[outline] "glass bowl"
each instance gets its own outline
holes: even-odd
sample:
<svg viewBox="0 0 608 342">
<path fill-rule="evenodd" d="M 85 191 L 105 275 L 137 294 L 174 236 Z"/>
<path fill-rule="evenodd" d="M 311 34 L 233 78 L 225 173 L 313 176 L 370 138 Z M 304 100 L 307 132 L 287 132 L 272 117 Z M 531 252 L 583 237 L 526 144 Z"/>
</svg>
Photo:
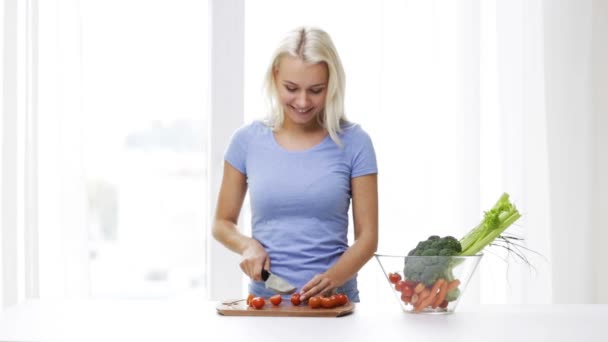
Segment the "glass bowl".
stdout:
<svg viewBox="0 0 608 342">
<path fill-rule="evenodd" d="M 403 311 L 409 313 L 453 313 L 465 290 L 470 279 L 474 273 L 483 255 L 465 256 L 403 256 L 375 254 L 375 258 L 379 263 L 390 287 Z"/>
</svg>

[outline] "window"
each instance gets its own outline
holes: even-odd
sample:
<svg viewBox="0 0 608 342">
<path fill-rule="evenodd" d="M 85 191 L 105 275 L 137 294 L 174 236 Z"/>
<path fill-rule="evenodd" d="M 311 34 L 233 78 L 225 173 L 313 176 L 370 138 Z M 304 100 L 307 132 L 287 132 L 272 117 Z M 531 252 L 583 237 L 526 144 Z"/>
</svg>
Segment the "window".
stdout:
<svg viewBox="0 0 608 342">
<path fill-rule="evenodd" d="M 91 293 L 93 297 L 162 297 L 173 296 L 189 289 L 200 289 L 205 285 L 204 277 L 207 171 L 206 142 L 208 59 L 207 34 L 207 2 L 187 0 L 151 2 L 145 1 L 88 1 L 82 1 L 82 49 L 84 137 L 83 154 L 85 169 Z"/>
<path fill-rule="evenodd" d="M 264 116 L 262 81 L 271 53 L 284 33 L 301 24 L 319 26 L 332 34 L 347 72 L 346 115 L 371 134 L 376 148 L 380 173 L 380 252 L 402 253 L 430 233 L 463 235 L 503 190 L 525 199 L 521 149 L 525 110 L 521 89 L 533 90 L 537 115 L 542 115 L 542 73 L 512 78 L 526 70 L 542 70 L 542 48 L 526 50 L 525 46 L 542 46 L 542 8 L 537 1 L 526 6 L 500 1 L 479 2 L 425 1 L 284 1 L 246 2 L 242 0 L 108 1 L 101 3 L 92 0 L 8 1 L 1 14 L 9 19 L 4 29 L 3 88 L 2 149 L 3 226 L 8 227 L 0 262 L 5 275 L 1 285 L 10 303 L 26 297 L 170 297 L 202 289 L 208 282 L 212 300 L 235 295 L 243 278 L 237 266 L 238 257 L 207 237 L 206 228 L 221 176 L 223 151 L 236 127 Z M 387 292 L 377 264 L 372 260 L 359 274 L 363 301 Z M 482 285 L 481 302 L 514 302 L 504 287 Z M 504 263 L 497 267 L 484 258 L 481 283 L 491 284 L 504 275 Z M 246 232 L 250 229 L 247 204 L 241 223 Z M 533 9 L 523 26 L 519 21 L 527 9 Z M 530 38 L 520 32 L 531 27 L 532 34 Z"/>
<path fill-rule="evenodd" d="M 207 192 L 208 50 L 208 2 L 196 0 L 160 1 L 115 0 L 103 1 L 82 0 L 78 5 L 41 4 L 40 18 L 42 30 L 40 59 L 41 63 L 40 134 L 40 235 L 42 292 L 71 293 L 70 284 L 79 283 L 80 289 L 92 297 L 133 298 L 166 298 L 205 289 L 205 231 L 207 223 Z M 48 291 L 58 274 L 79 279 Z M 71 254 L 73 261 L 53 262 Z M 54 13 L 62 13 L 60 26 Z M 68 232 L 61 230 L 66 226 L 74 227 Z M 48 32 L 58 30 L 55 35 Z"/>
</svg>

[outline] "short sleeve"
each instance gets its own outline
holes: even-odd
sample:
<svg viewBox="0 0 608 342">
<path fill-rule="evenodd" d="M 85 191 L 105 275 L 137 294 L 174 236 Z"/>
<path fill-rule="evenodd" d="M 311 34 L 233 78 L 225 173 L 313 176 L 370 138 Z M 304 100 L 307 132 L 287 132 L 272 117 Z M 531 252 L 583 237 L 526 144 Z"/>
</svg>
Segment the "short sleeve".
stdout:
<svg viewBox="0 0 608 342">
<path fill-rule="evenodd" d="M 225 161 L 227 162 L 243 174 L 247 174 L 246 169 L 246 162 L 248 139 L 248 131 L 247 126 L 241 128 L 234 133 L 229 144 L 224 156 Z"/>
<path fill-rule="evenodd" d="M 352 165 L 351 178 L 378 173 L 376 156 L 372 141 L 369 135 L 358 126 L 356 126 L 351 142 L 352 146 Z"/>
</svg>

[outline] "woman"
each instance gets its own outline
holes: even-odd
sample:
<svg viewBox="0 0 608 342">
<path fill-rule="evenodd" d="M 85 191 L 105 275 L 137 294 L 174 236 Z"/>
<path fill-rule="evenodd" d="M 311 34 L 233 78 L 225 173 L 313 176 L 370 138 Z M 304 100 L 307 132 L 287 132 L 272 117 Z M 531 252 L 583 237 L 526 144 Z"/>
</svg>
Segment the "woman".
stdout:
<svg viewBox="0 0 608 342">
<path fill-rule="evenodd" d="M 346 294 L 352 301 L 359 302 L 356 274 L 376 251 L 378 238 L 377 173 L 375 154 L 371 140 L 359 125 L 348 122 L 344 114 L 344 73 L 340 59 L 328 34 L 318 29 L 304 27 L 290 32 L 276 51 L 266 75 L 266 88 L 270 101 L 270 113 L 264 122 L 258 121 L 241 128 L 234 135 L 225 155 L 223 179 L 219 195 L 213 231 L 213 236 L 229 249 L 241 255 L 240 267 L 252 280 L 248 291 L 257 296 L 268 297 L 275 294 L 265 288 L 261 279 L 261 270 L 265 269 L 287 280 L 298 289 L 302 300 L 334 291 Z M 237 220 L 247 191 L 249 189 L 252 213 L 252 238 L 241 234 L 237 227 Z M 355 242 L 349 247 L 347 239 L 348 212 L 352 197 Z"/>
</svg>

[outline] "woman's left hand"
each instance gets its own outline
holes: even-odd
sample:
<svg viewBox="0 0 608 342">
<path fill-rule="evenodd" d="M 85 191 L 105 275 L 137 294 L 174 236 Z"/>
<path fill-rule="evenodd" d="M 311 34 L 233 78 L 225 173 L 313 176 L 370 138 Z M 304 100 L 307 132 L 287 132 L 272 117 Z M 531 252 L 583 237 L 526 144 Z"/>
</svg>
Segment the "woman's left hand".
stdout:
<svg viewBox="0 0 608 342">
<path fill-rule="evenodd" d="M 314 296 L 322 295 L 327 294 L 334 290 L 337 286 L 336 282 L 324 273 L 315 275 L 310 281 L 303 286 L 300 292 L 300 299 L 303 301 Z"/>
</svg>

